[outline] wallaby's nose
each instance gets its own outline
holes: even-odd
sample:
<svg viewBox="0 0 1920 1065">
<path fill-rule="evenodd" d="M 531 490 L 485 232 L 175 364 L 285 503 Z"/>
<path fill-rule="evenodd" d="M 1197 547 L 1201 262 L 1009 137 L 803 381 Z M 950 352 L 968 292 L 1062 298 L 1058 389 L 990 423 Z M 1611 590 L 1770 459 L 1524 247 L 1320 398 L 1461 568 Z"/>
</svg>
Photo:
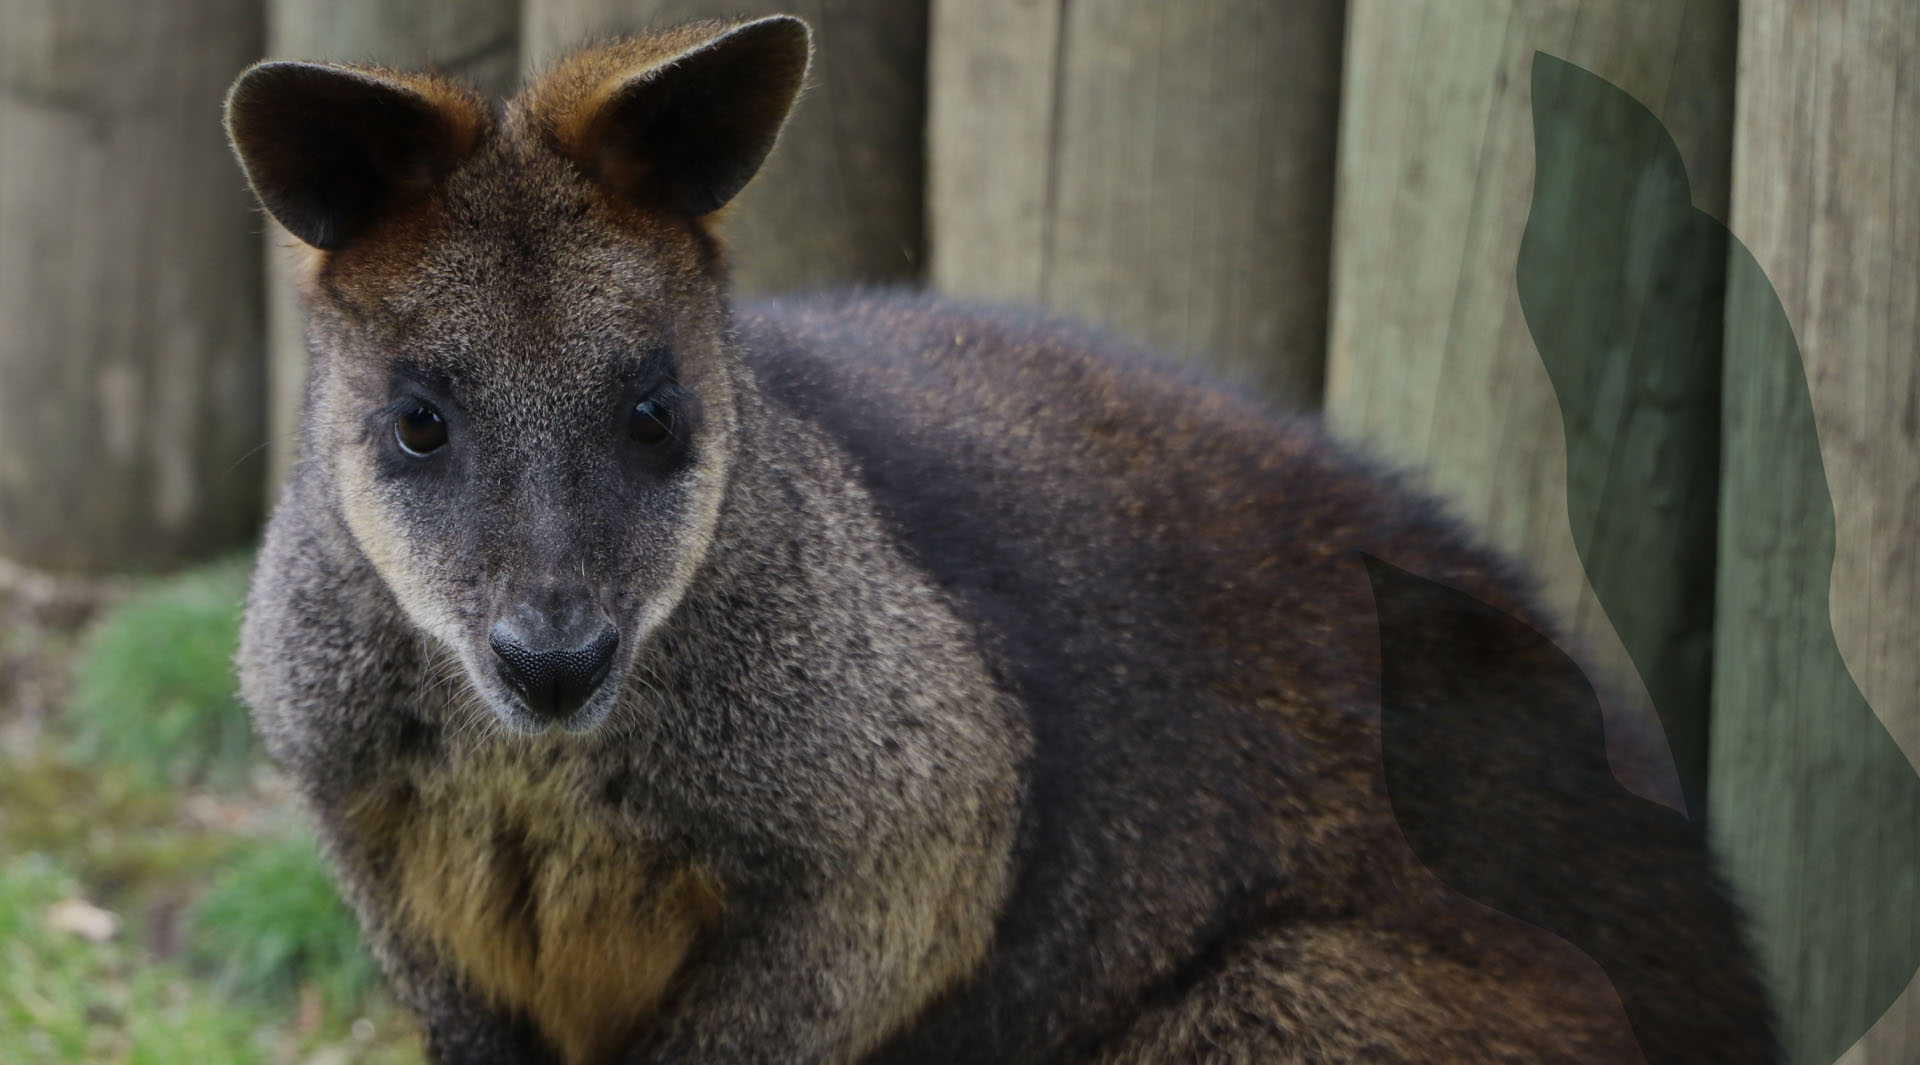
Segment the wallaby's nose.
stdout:
<svg viewBox="0 0 1920 1065">
<path fill-rule="evenodd" d="M 584 705 L 607 677 L 619 637 L 614 627 L 598 620 L 566 629 L 545 623 L 524 624 L 511 619 L 498 622 L 489 632 L 489 643 L 496 655 L 498 673 L 534 714 L 547 719 L 564 719 Z"/>
</svg>

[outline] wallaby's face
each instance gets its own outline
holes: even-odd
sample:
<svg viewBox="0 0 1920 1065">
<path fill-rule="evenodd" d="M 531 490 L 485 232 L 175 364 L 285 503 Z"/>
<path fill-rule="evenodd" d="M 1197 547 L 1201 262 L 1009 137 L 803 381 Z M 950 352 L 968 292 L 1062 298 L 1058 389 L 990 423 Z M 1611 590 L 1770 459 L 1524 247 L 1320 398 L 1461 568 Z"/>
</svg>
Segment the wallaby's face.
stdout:
<svg viewBox="0 0 1920 1065">
<path fill-rule="evenodd" d="M 460 655 L 474 686 L 507 722 L 588 727 L 602 718 L 619 691 L 621 664 L 673 607 L 702 556 L 725 483 L 733 406 L 719 293 L 698 262 L 664 239 L 642 250 L 600 221 L 582 189 L 577 202 L 512 203 L 486 181 L 469 190 L 457 175 L 446 195 L 447 220 L 400 279 L 380 278 L 350 292 L 344 280 L 314 313 L 330 336 L 329 366 L 319 372 L 316 437 L 348 528 L 416 624 Z"/>
<path fill-rule="evenodd" d="M 789 18 L 689 27 L 677 36 L 579 53 L 493 118 L 469 95 L 436 80 L 300 64 L 265 64 L 242 75 L 229 102 L 229 132 L 262 201 L 294 234 L 321 250 L 306 285 L 315 360 L 307 443 L 343 522 L 414 624 L 457 656 L 473 688 L 501 721 L 519 730 L 592 728 L 615 706 L 634 652 L 672 611 L 702 560 L 717 517 L 733 448 L 735 399 L 723 273 L 704 219 L 743 185 L 769 149 L 806 66 L 805 29 Z"/>
</svg>

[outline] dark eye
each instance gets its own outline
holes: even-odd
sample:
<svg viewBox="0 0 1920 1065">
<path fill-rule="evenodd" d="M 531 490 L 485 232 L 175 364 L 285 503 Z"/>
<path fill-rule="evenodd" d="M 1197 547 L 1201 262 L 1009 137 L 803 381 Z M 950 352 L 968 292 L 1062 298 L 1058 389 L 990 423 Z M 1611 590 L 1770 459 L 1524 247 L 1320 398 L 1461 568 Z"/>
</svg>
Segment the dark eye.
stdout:
<svg viewBox="0 0 1920 1065">
<path fill-rule="evenodd" d="M 400 412 L 394 423 L 395 438 L 402 450 L 415 457 L 423 457 L 445 445 L 448 439 L 447 427 L 439 413 L 428 406 L 417 403 Z"/>
<path fill-rule="evenodd" d="M 673 417 L 669 408 L 657 398 L 648 398 L 635 405 L 630 424 L 630 432 L 635 440 L 644 445 L 658 445 L 669 439 L 673 432 Z"/>
</svg>

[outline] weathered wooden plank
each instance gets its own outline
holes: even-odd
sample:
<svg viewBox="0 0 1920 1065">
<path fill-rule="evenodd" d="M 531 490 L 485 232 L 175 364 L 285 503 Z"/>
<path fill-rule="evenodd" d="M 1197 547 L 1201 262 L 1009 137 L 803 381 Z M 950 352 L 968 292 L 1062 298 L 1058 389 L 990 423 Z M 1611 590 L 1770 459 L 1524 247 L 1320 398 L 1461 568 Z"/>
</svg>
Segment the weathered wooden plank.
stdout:
<svg viewBox="0 0 1920 1065">
<path fill-rule="evenodd" d="M 1734 4 L 1727 0 L 1651 5 L 1604 0 L 1356 0 L 1350 12 L 1337 196 L 1327 410 L 1337 432 L 1414 468 L 1462 516 L 1535 564 L 1552 607 L 1573 619 L 1573 651 L 1593 673 L 1619 681 L 1605 696 L 1612 739 L 1646 717 L 1647 685 L 1662 689 L 1679 776 L 1697 807 L 1704 788 L 1710 625 L 1687 578 L 1711 572 L 1712 507 L 1679 508 L 1631 537 L 1605 536 L 1603 494 L 1581 491 L 1569 511 L 1568 441 L 1608 457 L 1581 472 L 1594 485 L 1652 485 L 1654 476 L 1711 485 L 1715 368 L 1710 360 L 1685 370 L 1700 380 L 1654 380 L 1659 368 L 1629 363 L 1591 369 L 1615 375 L 1613 401 L 1566 420 L 1517 297 L 1515 269 L 1536 173 L 1531 75 L 1536 50 L 1560 57 L 1607 80 L 1653 110 L 1679 142 L 1695 206 L 1723 218 L 1730 147 Z M 1615 625 L 1631 617 L 1669 628 L 1638 642 L 1657 665 L 1642 684 Z M 1602 608 L 1576 544 L 1576 531 L 1594 565 L 1635 579 L 1612 582 L 1614 619 Z M 1673 802 L 1672 775 L 1637 783 L 1642 789 Z M 1648 434 L 1699 444 L 1674 450 L 1644 447 Z M 1690 617 L 1688 632 L 1670 632 L 1675 618 Z M 1661 395 L 1694 397 L 1670 406 L 1656 400 Z"/>
<path fill-rule="evenodd" d="M 1726 419 L 1712 776 L 1717 835 L 1759 925 L 1789 1030 L 1791 1061 L 1824 1065 L 1843 1049 L 1852 1065 L 1891 1065 L 1920 1059 L 1920 737 L 1920 430 L 1914 412 L 1920 405 L 1920 7 L 1855 0 L 1751 0 L 1743 5 L 1732 224 L 1749 251 L 1733 253 L 1727 329 Z"/>
<path fill-rule="evenodd" d="M 745 4 L 706 0 L 526 0 L 524 26 L 526 54 L 541 63 L 591 36 L 615 34 L 682 20 L 784 12 L 800 16 L 812 26 L 815 52 L 809 83 L 776 148 L 756 178 L 723 213 L 721 231 L 728 243 L 737 290 L 749 295 L 858 283 L 911 281 L 921 275 L 928 13 L 926 0 L 799 0 Z"/>
<path fill-rule="evenodd" d="M 52 0 L 24 0 L 0 6 L 0 358 L 0 554 L 46 567 L 93 569 L 161 566 L 234 548 L 248 541 L 258 523 L 261 475 L 246 457 L 264 438 L 258 244 L 245 190 L 225 149 L 217 106 L 229 78 L 260 50 L 260 15 L 249 0 L 67 4 Z"/>
<path fill-rule="evenodd" d="M 1213 361 L 1273 395 L 1310 407 L 1319 396 L 1326 320 L 1326 277 L 1343 3 L 1333 0 L 1175 4 L 1130 0 L 1091 3 L 951 2 L 936 5 L 933 112 L 929 140 L 932 176 L 933 281 L 953 293 L 1043 305 L 1119 328 L 1176 352 Z"/>
<path fill-rule="evenodd" d="M 1033 303 L 1042 292 L 1046 267 L 1043 236 L 1047 223 L 1055 117 L 1054 103 L 1061 10 L 1056 0 L 933 0 L 927 141 L 929 158 L 927 204 L 930 279 L 940 287 L 982 299 Z"/>
<path fill-rule="evenodd" d="M 467 82 L 494 98 L 509 93 L 518 79 L 519 0 L 443 0 L 407 5 L 369 4 L 352 0 L 267 0 L 267 55 L 277 58 L 376 64 L 402 69 L 434 69 Z M 277 486 L 284 478 L 294 451 L 293 442 L 306 376 L 307 359 L 303 318 L 293 283 L 298 242 L 263 213 L 267 234 L 267 322 L 269 342 L 269 482 Z"/>
<path fill-rule="evenodd" d="M 268 51 L 276 57 L 378 64 L 411 69 L 433 69 L 471 83 L 489 96 L 502 96 L 513 88 L 518 75 L 519 0 L 440 0 L 408 5 L 373 5 L 345 0 L 268 0 Z"/>
</svg>

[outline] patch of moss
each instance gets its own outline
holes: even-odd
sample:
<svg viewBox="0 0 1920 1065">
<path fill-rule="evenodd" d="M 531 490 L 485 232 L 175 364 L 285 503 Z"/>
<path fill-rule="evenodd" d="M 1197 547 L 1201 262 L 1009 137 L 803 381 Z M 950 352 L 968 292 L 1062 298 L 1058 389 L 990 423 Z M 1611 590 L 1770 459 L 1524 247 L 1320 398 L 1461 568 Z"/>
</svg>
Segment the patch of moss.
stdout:
<svg viewBox="0 0 1920 1065">
<path fill-rule="evenodd" d="M 25 854 L 0 865 L 0 1062 L 19 1065 L 302 1065 L 323 1060 L 341 1065 L 420 1065 L 418 1037 L 390 1005 L 377 1001 L 366 1012 L 317 1009 L 318 996 L 305 987 L 297 1001 L 268 1003 L 255 996 L 229 996 L 181 964 L 154 961 L 130 941 L 126 931 L 97 943 L 58 927 L 48 916 L 56 904 L 85 897 L 83 883 L 43 854 Z"/>
<path fill-rule="evenodd" d="M 82 1062 L 116 1065 L 237 1065 L 263 1060 L 259 1016 L 238 1010 L 173 966 L 139 964 L 136 954 L 117 938 L 97 943 L 53 926 L 46 916 L 54 904 L 79 897 L 79 883 L 42 856 L 30 855 L 0 867 L 0 1060 L 23 1065 Z"/>
<path fill-rule="evenodd" d="M 244 784 L 255 747 L 245 709 L 240 702 L 232 664 L 246 589 L 248 561 L 235 559 L 150 582 L 101 616 L 85 640 L 75 666 L 69 716 L 80 756 L 90 760 L 123 762 L 138 767 L 151 779 L 181 785 L 205 783 L 230 788 Z"/>
<path fill-rule="evenodd" d="M 330 1012 L 349 1013 L 362 1008 L 376 982 L 375 967 L 360 942 L 356 920 L 340 899 L 313 839 L 304 834 L 253 843 L 220 871 L 190 921 L 193 954 L 212 967 L 226 986 L 267 998 L 289 995 L 300 987 L 316 988 Z"/>
<path fill-rule="evenodd" d="M 88 884 L 92 893 L 117 907 L 142 908 L 164 895 L 176 895 L 203 879 L 205 870 L 218 864 L 234 843 L 231 837 L 193 823 L 181 813 L 179 791 L 155 782 L 124 764 L 87 766 L 45 750 L 38 757 L 13 760 L 0 769 L 0 852 L 11 854 L 38 852 L 60 855 L 64 865 Z"/>
</svg>

